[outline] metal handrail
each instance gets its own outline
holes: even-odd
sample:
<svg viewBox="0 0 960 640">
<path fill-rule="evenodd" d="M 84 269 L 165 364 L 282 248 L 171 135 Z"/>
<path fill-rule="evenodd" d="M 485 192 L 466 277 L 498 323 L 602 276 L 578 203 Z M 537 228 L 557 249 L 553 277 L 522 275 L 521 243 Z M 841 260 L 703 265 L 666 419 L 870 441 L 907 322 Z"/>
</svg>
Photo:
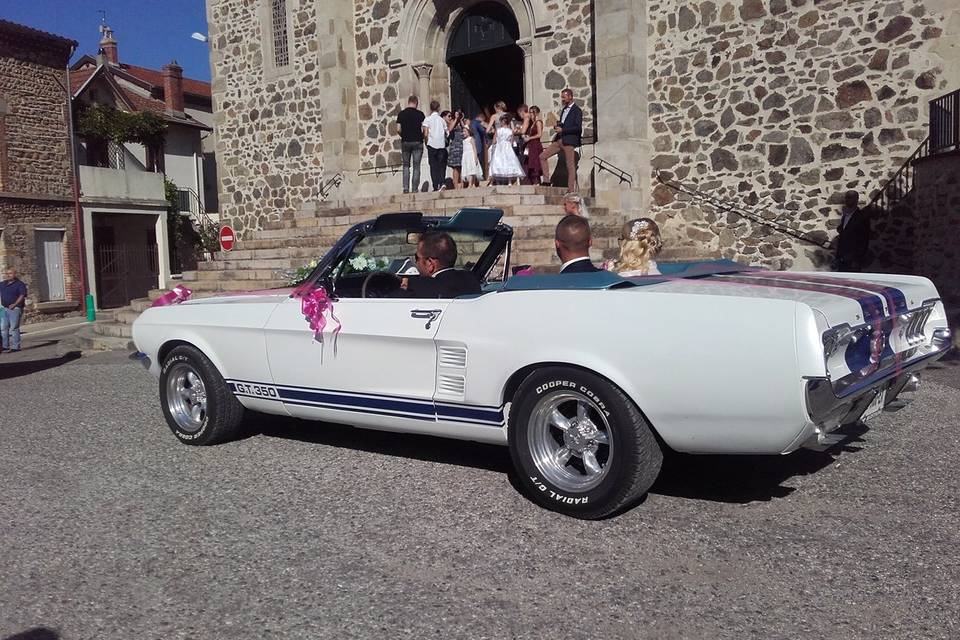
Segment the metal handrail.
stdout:
<svg viewBox="0 0 960 640">
<path fill-rule="evenodd" d="M 595 154 L 592 158 L 594 165 L 599 170 L 606 171 L 614 175 L 620 180 L 620 185 L 625 183 L 631 186 L 633 185 L 633 176 L 628 172 L 600 157 Z"/>
<path fill-rule="evenodd" d="M 216 226 L 218 223 L 213 220 L 206 212 L 202 202 L 197 192 L 192 187 L 181 187 L 177 186 L 178 190 L 186 191 L 191 195 L 190 199 L 191 203 L 196 202 L 197 210 L 195 213 L 192 208 L 187 213 L 197 216 L 197 221 L 202 225 L 209 226 Z"/>
<path fill-rule="evenodd" d="M 338 188 L 342 185 L 344 178 L 343 172 L 337 172 L 335 175 L 320 186 L 318 194 L 321 200 L 326 200 L 332 192 L 333 190 Z"/>
<path fill-rule="evenodd" d="M 930 109 L 929 115 L 930 129 L 930 153 L 944 153 L 960 149 L 960 89 L 930 101 L 929 105 Z"/>
<path fill-rule="evenodd" d="M 388 173 L 395 175 L 401 171 L 403 167 L 402 163 L 397 164 L 387 165 L 379 165 L 372 167 L 360 168 L 357 173 L 358 176 L 363 176 L 372 175 L 377 176 Z"/>
<path fill-rule="evenodd" d="M 785 223 L 779 221 L 781 215 L 766 219 L 763 215 L 745 210 L 735 204 L 715 196 L 705 193 L 698 189 L 688 187 L 678 182 L 674 182 L 664 178 L 659 169 L 655 176 L 660 183 L 677 192 L 683 193 L 706 202 L 724 212 L 733 214 L 809 244 L 825 249 L 830 249 L 832 244 L 828 241 L 819 241 L 808 237 L 802 232 L 789 226 Z"/>
<path fill-rule="evenodd" d="M 917 161 L 930 155 L 930 137 L 926 137 L 917 148 L 891 178 L 887 180 L 871 200 L 867 208 L 877 212 L 888 213 L 902 201 L 912 192 L 914 184 L 914 177 L 913 164 Z"/>
</svg>

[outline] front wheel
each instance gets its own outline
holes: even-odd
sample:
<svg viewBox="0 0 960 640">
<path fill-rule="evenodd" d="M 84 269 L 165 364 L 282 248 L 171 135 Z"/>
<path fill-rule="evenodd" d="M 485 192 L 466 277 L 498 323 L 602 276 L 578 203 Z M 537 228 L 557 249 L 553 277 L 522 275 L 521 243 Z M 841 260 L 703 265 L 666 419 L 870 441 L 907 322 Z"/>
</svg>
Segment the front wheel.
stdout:
<svg viewBox="0 0 960 640">
<path fill-rule="evenodd" d="M 639 500 L 649 489 L 658 476 L 663 458 L 661 449 L 650 427 L 634 403 L 616 387 L 598 376 L 578 369 L 551 366 L 533 373 L 522 384 L 515 395 L 510 417 L 509 443 L 512 460 L 527 494 L 540 505 L 570 516 L 585 519 L 603 518 Z"/>
<path fill-rule="evenodd" d="M 238 437 L 244 410 L 213 363 L 196 348 L 187 344 L 173 349 L 164 361 L 160 377 L 160 401 L 166 421 L 176 437 L 183 443 L 198 446 L 218 444 Z"/>
</svg>

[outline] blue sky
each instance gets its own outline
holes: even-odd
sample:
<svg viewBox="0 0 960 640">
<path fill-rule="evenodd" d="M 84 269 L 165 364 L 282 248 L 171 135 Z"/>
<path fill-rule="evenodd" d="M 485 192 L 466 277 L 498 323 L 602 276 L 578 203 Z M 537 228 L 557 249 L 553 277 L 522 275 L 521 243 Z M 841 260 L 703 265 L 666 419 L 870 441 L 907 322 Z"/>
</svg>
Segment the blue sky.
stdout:
<svg viewBox="0 0 960 640">
<path fill-rule="evenodd" d="M 99 38 L 100 10 L 106 11 L 107 24 L 114 29 L 118 47 L 120 61 L 156 69 L 175 58 L 183 68 L 185 76 L 202 80 L 210 80 L 210 72 L 207 45 L 190 37 L 193 32 L 206 33 L 205 0 L 0 0 L 0 18 L 74 39 L 79 43 L 77 56 L 97 53 Z"/>
</svg>

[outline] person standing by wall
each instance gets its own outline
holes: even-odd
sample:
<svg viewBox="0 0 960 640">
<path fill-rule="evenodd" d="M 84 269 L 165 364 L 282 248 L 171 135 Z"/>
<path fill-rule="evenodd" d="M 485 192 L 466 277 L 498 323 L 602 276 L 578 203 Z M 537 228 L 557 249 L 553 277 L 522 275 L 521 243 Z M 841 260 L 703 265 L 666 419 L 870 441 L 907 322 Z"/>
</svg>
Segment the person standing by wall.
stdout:
<svg viewBox="0 0 960 640">
<path fill-rule="evenodd" d="M 427 151 L 431 174 L 431 179 L 433 191 L 439 191 L 444 184 L 446 174 L 447 154 L 447 140 L 448 124 L 439 112 L 440 106 L 439 101 L 433 100 L 430 104 L 431 114 L 425 120 L 423 124 L 423 135 L 427 145 Z"/>
<path fill-rule="evenodd" d="M 16 268 L 9 267 L 6 271 L 6 279 L 0 282 L 0 304 L 2 304 L 2 319 L 0 319 L 0 334 L 2 334 L 2 349 L 16 352 L 20 351 L 21 345 L 20 325 L 27 295 L 27 286 L 18 277 Z"/>
<path fill-rule="evenodd" d="M 398 114 L 397 122 L 400 126 L 402 165 L 403 193 L 420 190 L 420 171 L 424 144 L 423 125 L 425 118 L 424 114 L 419 110 L 419 102 L 417 96 L 409 96 L 407 107 Z M 412 164 L 412 183 L 410 178 Z"/>
<path fill-rule="evenodd" d="M 845 195 L 837 241 L 836 258 L 834 266 L 837 271 L 857 272 L 866 268 L 869 261 L 870 222 L 869 211 L 859 208 L 859 194 L 855 191 L 848 191 Z"/>
</svg>

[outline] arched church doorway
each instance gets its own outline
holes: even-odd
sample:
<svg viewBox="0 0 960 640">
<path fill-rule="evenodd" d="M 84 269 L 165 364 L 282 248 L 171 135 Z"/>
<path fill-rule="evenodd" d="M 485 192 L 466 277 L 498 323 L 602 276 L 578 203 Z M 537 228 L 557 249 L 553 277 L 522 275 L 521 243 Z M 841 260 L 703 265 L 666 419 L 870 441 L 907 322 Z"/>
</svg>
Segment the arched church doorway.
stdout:
<svg viewBox="0 0 960 640">
<path fill-rule="evenodd" d="M 524 102 L 524 53 L 517 44 L 519 29 L 516 18 L 509 8 L 497 2 L 487 1 L 472 6 L 460 17 L 449 41 L 447 51 L 447 62 L 450 72 L 452 108 L 463 110 L 469 117 L 477 114 L 481 108 L 491 108 L 494 103 L 501 100 L 507 103 L 508 110 L 514 110 Z"/>
</svg>

